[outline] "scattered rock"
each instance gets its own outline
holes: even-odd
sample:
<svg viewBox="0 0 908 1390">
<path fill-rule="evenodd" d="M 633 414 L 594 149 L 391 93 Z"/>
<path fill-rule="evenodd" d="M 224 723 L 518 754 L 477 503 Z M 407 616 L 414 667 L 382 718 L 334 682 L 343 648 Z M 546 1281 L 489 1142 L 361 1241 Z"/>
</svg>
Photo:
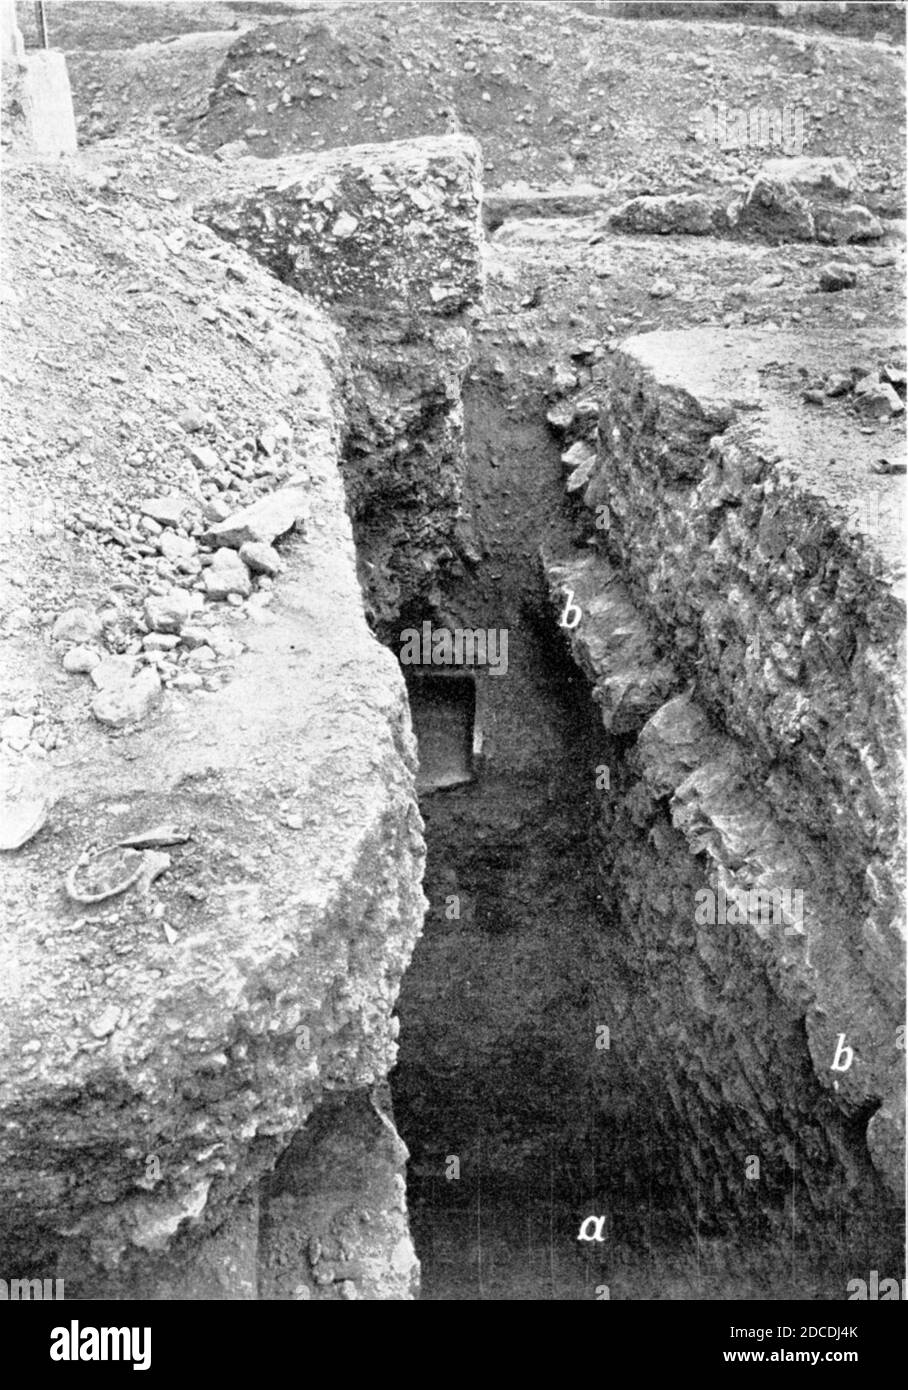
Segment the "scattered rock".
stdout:
<svg viewBox="0 0 908 1390">
<path fill-rule="evenodd" d="M 569 369 L 560 363 L 554 368 L 552 386 L 553 391 L 559 394 L 564 394 L 576 388 L 578 384 L 577 376 Z"/>
<path fill-rule="evenodd" d="M 305 492 L 300 488 L 284 488 L 269 494 L 248 506 L 232 514 L 224 521 L 216 524 L 203 534 L 202 540 L 207 544 L 238 549 L 245 544 L 260 542 L 269 545 L 277 538 L 307 519 L 309 515 L 309 503 Z"/>
<path fill-rule="evenodd" d="M 191 600 L 185 589 L 173 588 L 168 594 L 151 596 L 146 601 L 144 607 L 144 616 L 149 628 L 155 633 L 179 633 L 190 617 L 193 610 Z"/>
<path fill-rule="evenodd" d="M 211 647 L 206 644 L 195 648 L 189 653 L 188 661 L 191 666 L 212 666 L 216 661 L 216 654 Z"/>
<path fill-rule="evenodd" d="M 561 460 L 567 470 L 571 471 L 588 462 L 595 462 L 598 456 L 596 450 L 584 440 L 576 440 L 561 456 Z"/>
<path fill-rule="evenodd" d="M 214 563 L 204 571 L 204 580 L 206 593 L 209 598 L 216 600 L 226 600 L 232 593 L 246 598 L 251 594 L 252 588 L 249 571 L 236 552 L 229 549 L 222 549 L 217 552 Z"/>
<path fill-rule="evenodd" d="M 342 212 L 331 226 L 331 235 L 339 239 L 344 239 L 352 235 L 356 230 L 359 225 L 359 220 L 346 212 Z"/>
<path fill-rule="evenodd" d="M 114 1032 L 120 1019 L 121 1009 L 115 1005 L 111 1005 L 88 1023 L 89 1030 L 96 1039 L 100 1040 L 106 1038 Z"/>
<path fill-rule="evenodd" d="M 10 715 L 0 725 L 0 740 L 6 743 L 15 751 L 24 751 L 30 741 L 33 724 L 32 718 L 18 715 Z"/>
<path fill-rule="evenodd" d="M 91 670 L 91 678 L 96 687 L 101 690 L 111 689 L 125 684 L 131 680 L 138 670 L 138 662 L 134 656 L 107 656 Z"/>
<path fill-rule="evenodd" d="M 881 381 L 878 373 L 871 373 L 861 379 L 854 388 L 855 404 L 860 414 L 874 419 L 889 418 L 904 411 L 906 406 L 889 382 Z"/>
<path fill-rule="evenodd" d="M 575 407 L 571 401 L 563 400 L 558 402 L 547 411 L 546 416 L 547 421 L 553 429 L 559 432 L 563 432 L 567 430 L 575 418 Z"/>
<path fill-rule="evenodd" d="M 849 201 L 857 186 L 857 170 L 852 162 L 843 157 L 798 156 L 794 157 L 773 159 L 764 163 L 757 177 L 765 180 L 784 184 L 811 198 L 844 202 Z"/>
<path fill-rule="evenodd" d="M 179 535 L 173 530 L 169 529 L 162 534 L 159 546 L 160 552 L 163 557 L 175 565 L 181 565 L 195 558 L 197 551 L 196 545 L 190 538 Z"/>
<path fill-rule="evenodd" d="M 180 690 L 187 691 L 193 691 L 201 688 L 203 684 L 203 680 L 202 676 L 194 672 L 182 672 L 173 680 L 173 687 Z"/>
<path fill-rule="evenodd" d="M 820 267 L 819 278 L 819 289 L 828 292 L 834 292 L 852 288 L 857 284 L 857 272 L 852 266 L 839 262 L 829 262 Z"/>
<path fill-rule="evenodd" d="M 69 649 L 65 654 L 62 661 L 63 669 L 72 674 L 88 674 L 101 662 L 101 654 L 93 647 L 81 645 Z"/>
<path fill-rule="evenodd" d="M 202 510 L 203 518 L 210 523 L 216 523 L 225 521 L 230 515 L 230 509 L 228 505 L 219 498 L 210 498 L 203 506 Z"/>
<path fill-rule="evenodd" d="M 127 683 L 102 690 L 94 698 L 91 705 L 93 716 L 101 723 L 108 726 L 118 728 L 138 723 L 148 715 L 161 697 L 162 685 L 157 672 L 149 666 Z"/>
<path fill-rule="evenodd" d="M 197 647 L 207 644 L 209 637 L 209 629 L 202 627 L 187 626 L 182 629 L 180 636 L 181 643 L 186 647 L 191 650 Z"/>
<path fill-rule="evenodd" d="M 74 608 L 64 612 L 56 619 L 51 634 L 53 640 L 85 645 L 99 638 L 102 633 L 102 625 L 96 614 L 84 608 Z"/>
<path fill-rule="evenodd" d="M 856 204 L 839 208 L 816 210 L 814 219 L 817 240 L 824 243 L 843 244 L 880 239 L 884 234 L 882 223 L 864 206 Z"/>
<path fill-rule="evenodd" d="M 183 518 L 193 505 L 188 499 L 177 494 L 153 498 L 147 500 L 140 505 L 143 516 L 150 518 L 160 526 L 176 527 L 180 525 Z"/>
<path fill-rule="evenodd" d="M 259 542 L 246 542 L 240 547 L 239 554 L 240 558 L 252 573 L 264 574 L 270 577 L 276 576 L 283 568 L 282 562 L 277 552 L 272 546 Z"/>
<path fill-rule="evenodd" d="M 0 802 L 0 851 L 14 851 L 30 841 L 40 830 L 46 822 L 50 804 L 46 798 L 27 796 L 16 798 L 4 796 Z"/>
<path fill-rule="evenodd" d="M 188 407 L 181 412 L 177 418 L 178 422 L 182 429 L 188 433 L 195 433 L 204 429 L 208 422 L 206 415 L 196 407 Z"/>
<path fill-rule="evenodd" d="M 650 285 L 649 292 L 650 297 L 659 299 L 672 296 L 675 292 L 676 286 L 665 277 L 659 277 Z"/>
<path fill-rule="evenodd" d="M 752 232 L 771 244 L 791 240 L 813 241 L 815 234 L 815 223 L 809 204 L 795 186 L 785 178 L 771 175 L 761 171 L 755 178 L 745 200 L 736 217 L 736 226 L 739 231 Z"/>
</svg>

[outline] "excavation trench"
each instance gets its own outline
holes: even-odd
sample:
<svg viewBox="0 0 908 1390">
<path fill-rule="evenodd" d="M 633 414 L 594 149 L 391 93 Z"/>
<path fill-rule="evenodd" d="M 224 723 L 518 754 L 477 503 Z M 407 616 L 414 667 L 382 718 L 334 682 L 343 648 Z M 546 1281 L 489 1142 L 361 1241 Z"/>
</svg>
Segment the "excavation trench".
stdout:
<svg viewBox="0 0 908 1390">
<path fill-rule="evenodd" d="M 848 536 L 819 462 L 834 444 L 803 429 L 803 404 L 778 373 L 778 335 L 649 332 L 611 351 L 581 343 L 569 369 L 531 360 L 520 334 L 488 360 L 470 316 L 484 294 L 478 147 L 457 136 L 399 148 L 376 171 L 370 147 L 343 156 L 334 172 L 368 234 L 324 240 L 321 167 L 300 166 L 299 177 L 212 203 L 206 219 L 302 291 L 330 303 L 345 332 L 343 472 L 366 614 L 376 634 L 402 662 L 420 747 L 419 797 L 426 829 L 428 917 L 399 993 L 399 1058 L 391 1079 L 395 1118 L 411 1154 L 407 1201 L 427 1298 L 843 1298 L 853 1276 L 899 1271 L 897 1044 L 898 978 L 895 780 L 885 763 L 899 737 L 894 654 L 905 623 L 885 575 Z M 772 934 L 745 920 L 697 921 L 697 897 L 755 883 L 806 889 L 808 930 Z M 470 670 L 433 661 L 435 634 L 484 633 L 495 655 Z M 754 435 L 749 384 L 763 353 L 766 438 Z M 400 218 L 415 185 L 429 178 L 435 212 Z M 811 374 L 826 344 L 791 341 L 785 350 Z M 558 622 L 562 594 L 575 591 L 585 619 L 575 631 Z M 847 1032 L 854 1068 L 835 1067 Z M 363 1111 L 364 1154 L 376 1112 Z M 851 448 L 871 448 L 852 425 Z"/>
<path fill-rule="evenodd" d="M 400 652 L 401 632 L 507 630 L 507 669 L 404 666 L 420 753 L 419 793 L 428 850 L 425 891 L 431 905 L 399 998 L 400 1053 L 392 1084 L 396 1122 L 410 1150 L 408 1204 L 425 1299 L 842 1297 L 850 1270 L 896 1252 L 898 1219 L 869 1162 L 864 1135 L 871 1108 L 847 1115 L 831 1103 L 812 1071 L 802 1016 L 774 992 L 768 973 L 735 926 L 716 935 L 705 975 L 691 968 L 698 949 L 688 904 L 705 877 L 704 864 L 672 826 L 667 801 L 645 797 L 638 787 L 632 736 L 606 732 L 586 677 L 574 662 L 546 589 L 538 546 L 578 553 L 576 524 L 563 500 L 563 467 L 539 397 L 506 402 L 492 379 L 466 387 L 467 503 L 483 557 L 430 604 L 406 609 L 382 637 Z M 600 1218 L 597 1241 L 577 1239 L 589 1217 Z"/>
</svg>

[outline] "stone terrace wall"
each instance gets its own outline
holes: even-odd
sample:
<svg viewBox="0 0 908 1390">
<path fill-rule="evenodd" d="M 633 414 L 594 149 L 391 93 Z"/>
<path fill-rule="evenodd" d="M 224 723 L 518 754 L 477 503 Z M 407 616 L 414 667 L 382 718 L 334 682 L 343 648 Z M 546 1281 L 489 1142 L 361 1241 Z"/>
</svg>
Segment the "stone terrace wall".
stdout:
<svg viewBox="0 0 908 1390">
<path fill-rule="evenodd" d="M 813 1219 L 808 1245 L 828 1242 L 848 1253 L 886 1248 L 885 1213 L 901 1196 L 901 1114 L 903 1105 L 900 772 L 891 752 L 901 743 L 900 677 L 904 619 L 897 526 L 880 525 L 876 484 L 889 502 L 904 479 L 870 472 L 884 444 L 862 432 L 852 404 L 819 422 L 806 414 L 800 365 L 810 360 L 812 377 L 856 361 L 899 368 L 899 346 L 863 338 L 796 345 L 779 337 L 700 331 L 631 338 L 616 355 L 598 413 L 577 400 L 567 430 L 568 489 L 591 509 L 585 527 L 597 550 L 575 561 L 546 561 L 554 606 L 562 613 L 569 593 L 584 615 L 569 640 L 616 742 L 610 789 L 601 795 L 601 875 L 615 926 L 601 934 L 598 995 L 602 1021 L 613 1026 L 615 1066 L 604 1068 L 601 1091 L 605 1157 L 628 1188 L 648 1184 L 657 1207 L 669 1190 L 687 1192 L 690 1221 L 717 1230 L 731 1219 L 756 1239 L 768 1223 Z M 711 925 L 696 917 L 698 891 L 802 890 L 803 917 L 769 925 L 751 919 Z M 613 1121 L 616 1112 L 650 1129 L 649 1162 L 635 1165 L 635 1146 Z M 625 1080 L 629 1052 L 639 1064 L 630 1101 Z M 761 1181 L 746 1180 L 747 1156 L 761 1158 Z"/>
</svg>

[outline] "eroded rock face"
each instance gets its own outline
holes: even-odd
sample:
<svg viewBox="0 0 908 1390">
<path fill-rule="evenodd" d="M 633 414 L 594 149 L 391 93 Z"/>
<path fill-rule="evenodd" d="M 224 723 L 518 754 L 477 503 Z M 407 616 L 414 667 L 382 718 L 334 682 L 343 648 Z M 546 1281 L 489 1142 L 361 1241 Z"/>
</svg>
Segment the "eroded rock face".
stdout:
<svg viewBox="0 0 908 1390">
<path fill-rule="evenodd" d="M 739 233 L 758 236 L 771 242 L 820 240 L 829 243 L 844 243 L 876 240 L 883 236 L 883 226 L 867 208 L 853 200 L 857 182 L 857 171 L 847 158 L 804 157 L 771 159 L 758 172 L 739 211 L 733 215 L 733 224 Z"/>
<path fill-rule="evenodd" d="M 470 538 L 460 513 L 463 460 L 462 385 L 469 361 L 468 313 L 481 297 L 484 280 L 479 146 L 461 135 L 356 147 L 277 161 L 241 158 L 222 193 L 197 207 L 197 215 L 222 236 L 241 246 L 283 280 L 329 306 L 332 314 L 346 327 L 344 387 L 346 414 L 342 467 L 356 539 L 361 580 L 373 618 L 379 622 L 392 620 L 407 603 L 424 602 L 439 569 L 455 561 Z"/>
<path fill-rule="evenodd" d="M 264 1297 L 272 1299 L 352 1300 L 379 1301 L 411 1299 L 416 1296 L 419 1266 L 408 1228 L 402 1167 L 408 1154 L 389 1117 L 390 1097 L 386 1086 L 336 1096 L 325 1102 L 311 1124 L 300 1134 L 264 1185 L 260 1252 Z M 301 1271 L 299 1255 L 306 1254 Z"/>
<path fill-rule="evenodd" d="M 237 243 L 307 296 L 337 307 L 384 306 L 395 312 L 443 315 L 456 312 L 476 301 L 482 291 L 480 154 L 477 142 L 460 136 L 436 136 L 418 140 L 349 147 L 324 154 L 271 161 L 240 159 L 230 190 L 199 209 L 199 214 L 221 235 Z"/>
</svg>

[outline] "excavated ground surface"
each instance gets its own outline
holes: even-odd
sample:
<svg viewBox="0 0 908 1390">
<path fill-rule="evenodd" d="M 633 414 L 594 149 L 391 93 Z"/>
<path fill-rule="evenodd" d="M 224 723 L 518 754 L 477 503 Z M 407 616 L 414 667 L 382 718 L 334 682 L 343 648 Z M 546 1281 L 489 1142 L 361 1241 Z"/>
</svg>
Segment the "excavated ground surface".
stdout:
<svg viewBox="0 0 908 1390">
<path fill-rule="evenodd" d="M 685 967 L 684 941 L 660 958 L 661 944 L 623 936 L 620 895 L 653 865 L 633 847 L 641 824 L 623 809 L 597 830 L 595 768 L 621 766 L 626 744 L 605 734 L 547 607 L 538 545 L 559 556 L 586 544 L 591 526 L 565 503 L 561 444 L 544 417 L 566 393 L 603 391 L 618 344 L 629 335 L 694 326 L 835 338 L 814 360 L 780 347 L 777 376 L 829 460 L 827 486 L 854 507 L 877 495 L 876 459 L 902 457 L 901 422 L 860 421 L 861 453 L 838 456 L 836 434 L 850 401 L 802 398 L 831 373 L 888 361 L 898 351 L 904 266 L 901 54 L 884 45 L 817 32 L 665 18 L 640 25 L 580 6 L 522 7 L 494 6 L 305 7 L 301 16 L 240 6 L 149 6 L 126 44 L 109 6 L 71 6 L 66 28 L 48 7 L 69 58 L 80 131 L 98 164 L 118 161 L 150 123 L 205 153 L 271 155 L 460 129 L 482 140 L 487 189 L 596 186 L 596 215 L 531 219 L 508 216 L 489 244 L 487 300 L 473 319 L 473 361 L 465 389 L 470 556 L 449 564 L 430 594 L 391 621 L 399 596 L 378 611 L 380 633 L 394 651 L 396 630 L 425 617 L 466 627 L 508 627 L 510 672 L 483 681 L 484 762 L 477 783 L 424 798 L 430 911 L 400 998 L 401 1062 L 393 1080 L 397 1121 L 412 1153 L 409 1200 L 427 1299 L 590 1298 L 606 1283 L 613 1298 L 842 1297 L 848 1275 L 897 1249 L 898 1214 L 874 1185 L 863 1143 L 864 1114 L 841 1121 L 836 1155 L 823 1150 L 836 1113 L 815 1091 L 800 1019 L 766 992 L 752 1018 L 771 1076 L 806 1110 L 801 1138 L 819 1161 L 853 1165 L 852 1192 L 879 1220 L 850 1228 L 848 1204 L 816 1209 L 816 1247 L 802 1234 L 789 1245 L 748 1192 L 722 1194 L 738 1206 L 737 1232 L 674 1201 L 682 1177 L 670 1071 L 656 1044 L 638 1066 L 594 1050 L 595 1025 L 610 1021 L 618 999 L 645 1029 L 648 994 Z M 884 237 L 864 247 L 744 244 L 707 237 L 621 235 L 607 227 L 604 210 L 639 192 L 741 192 L 763 155 L 708 150 L 690 138 L 691 113 L 719 98 L 733 105 L 804 103 L 811 152 L 855 159 L 867 202 L 884 220 Z M 150 207 L 161 208 L 157 182 L 188 192 L 204 165 L 164 147 L 135 186 Z M 717 972 L 719 1007 L 746 1013 L 755 986 L 731 940 Z M 657 816 L 645 825 L 681 885 L 691 858 Z M 576 1244 L 579 1221 L 609 1209 L 609 1255 Z M 819 290 L 819 268 L 832 257 L 856 270 L 856 286 L 835 295 Z M 689 1124 L 725 1123 L 741 1099 L 732 1093 L 712 1111 L 690 1106 Z M 28 374 L 53 400 L 60 369 L 35 356 Z M 664 885 L 648 880 L 641 894 L 657 915 Z M 462 1161 L 458 1183 L 443 1176 L 450 1155 Z M 197 315 L 208 300 L 195 287 L 186 312 Z M 444 916 L 449 894 L 461 897 L 461 918 Z M 223 324 L 232 322 L 228 304 L 212 303 Z M 793 1186 L 798 1210 L 813 1199 Z M 790 1217 L 778 1192 L 769 1206 Z"/>
</svg>

